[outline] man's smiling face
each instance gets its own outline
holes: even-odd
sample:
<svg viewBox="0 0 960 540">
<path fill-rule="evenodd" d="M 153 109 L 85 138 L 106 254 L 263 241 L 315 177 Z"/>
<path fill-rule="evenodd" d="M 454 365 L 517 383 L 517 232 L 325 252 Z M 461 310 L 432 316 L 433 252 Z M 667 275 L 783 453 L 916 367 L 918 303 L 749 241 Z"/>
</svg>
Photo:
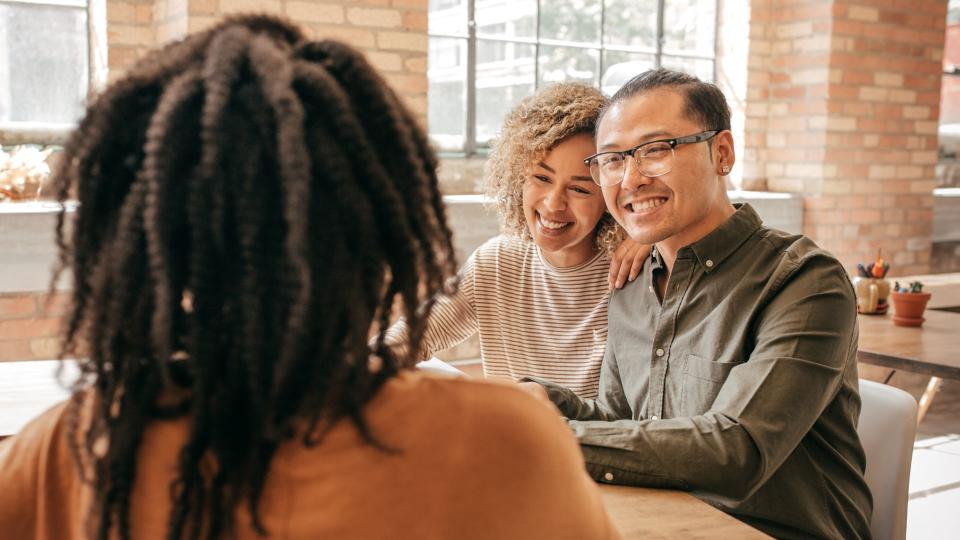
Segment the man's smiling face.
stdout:
<svg viewBox="0 0 960 540">
<path fill-rule="evenodd" d="M 610 212 L 634 241 L 650 244 L 667 240 L 677 248 L 699 240 L 726 218 L 727 200 L 724 181 L 717 171 L 722 166 L 732 166 L 732 140 L 728 131 L 722 131 L 714 140 L 712 145 L 705 142 L 679 145 L 675 149 L 672 169 L 662 176 L 648 177 L 640 173 L 633 158 L 628 157 L 623 182 L 603 188 L 604 199 Z M 597 135 L 598 151 L 626 150 L 646 142 L 693 135 L 716 127 L 700 125 L 687 114 L 685 97 L 679 89 L 667 87 L 642 93 L 615 103 L 602 118 Z"/>
</svg>

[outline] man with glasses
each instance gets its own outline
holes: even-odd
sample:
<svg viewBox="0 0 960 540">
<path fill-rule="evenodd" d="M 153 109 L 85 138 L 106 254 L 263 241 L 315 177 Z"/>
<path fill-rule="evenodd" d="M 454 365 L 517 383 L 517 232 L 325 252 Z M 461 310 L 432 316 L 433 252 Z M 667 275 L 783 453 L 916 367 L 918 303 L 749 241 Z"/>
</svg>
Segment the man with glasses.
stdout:
<svg viewBox="0 0 960 540">
<path fill-rule="evenodd" d="M 735 161 L 729 109 L 719 88 L 682 73 L 659 69 L 639 75 L 617 91 L 597 127 L 598 153 L 585 160 L 612 214 L 634 241 L 656 245 L 637 280 L 612 295 L 609 307 L 609 334 L 601 375 L 599 399 L 585 401 L 563 387 L 535 378 L 569 421 L 582 446 L 588 470 L 600 482 L 684 489 L 777 538 L 868 538 L 872 500 L 864 479 L 865 457 L 855 429 L 860 406 L 856 360 L 857 328 L 854 291 L 840 262 L 805 237 L 768 229 L 748 204 L 733 206 L 727 198 L 725 180 Z"/>
</svg>

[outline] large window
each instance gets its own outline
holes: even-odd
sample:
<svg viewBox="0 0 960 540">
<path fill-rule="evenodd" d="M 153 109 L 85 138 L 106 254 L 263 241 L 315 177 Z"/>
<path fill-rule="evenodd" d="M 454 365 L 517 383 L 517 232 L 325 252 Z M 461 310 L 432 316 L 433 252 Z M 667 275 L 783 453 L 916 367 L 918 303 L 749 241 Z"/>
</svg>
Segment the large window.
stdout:
<svg viewBox="0 0 960 540">
<path fill-rule="evenodd" d="M 960 187 L 960 0 L 950 0 L 948 6 L 945 43 L 945 49 L 943 57 L 943 74 L 941 86 L 941 97 L 939 127 L 939 156 L 937 168 L 937 187 Z"/>
<path fill-rule="evenodd" d="M 543 85 L 562 81 L 577 80 L 597 85 L 610 94 L 628 79 L 644 70 L 660 66 L 686 71 L 706 80 L 714 80 L 716 29 L 716 0 L 429 0 L 429 122 L 431 138 L 440 150 L 471 155 L 486 148 L 499 127 L 504 114 L 524 97 Z"/>
<path fill-rule="evenodd" d="M 61 132 L 73 126 L 82 113 L 90 82 L 88 13 L 86 0 L 0 0 L 0 130 L 2 138 L 17 138 L 17 134 Z"/>
</svg>

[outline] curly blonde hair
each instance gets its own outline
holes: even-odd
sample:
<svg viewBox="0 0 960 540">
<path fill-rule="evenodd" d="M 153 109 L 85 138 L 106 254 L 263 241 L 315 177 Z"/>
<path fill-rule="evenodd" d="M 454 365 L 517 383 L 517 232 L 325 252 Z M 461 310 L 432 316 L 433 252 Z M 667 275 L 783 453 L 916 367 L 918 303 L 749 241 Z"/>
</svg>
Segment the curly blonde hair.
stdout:
<svg viewBox="0 0 960 540">
<path fill-rule="evenodd" d="M 563 141 L 575 135 L 587 133 L 593 136 L 601 111 L 610 101 L 598 89 L 583 83 L 566 82 L 549 86 L 521 101 L 505 118 L 501 132 L 494 142 L 486 164 L 483 182 L 486 194 L 500 215 L 502 231 L 528 239 L 532 239 L 525 220 L 522 204 L 522 188 L 531 167 L 542 160 L 550 150 Z M 595 241 L 598 248 L 611 251 L 624 239 L 623 231 L 609 213 L 604 213 L 596 227 Z"/>
</svg>

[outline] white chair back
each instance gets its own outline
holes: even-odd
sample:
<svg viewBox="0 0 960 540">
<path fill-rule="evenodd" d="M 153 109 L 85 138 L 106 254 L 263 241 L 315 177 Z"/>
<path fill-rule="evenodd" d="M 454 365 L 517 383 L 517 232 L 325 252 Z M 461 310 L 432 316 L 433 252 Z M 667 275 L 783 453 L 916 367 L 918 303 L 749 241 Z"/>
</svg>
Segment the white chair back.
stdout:
<svg viewBox="0 0 960 540">
<path fill-rule="evenodd" d="M 860 379 L 859 386 L 862 403 L 858 431 L 866 456 L 866 467 L 865 478 L 873 496 L 873 512 L 871 520 L 871 532 L 875 540 L 904 540 L 906 535 L 906 525 L 909 479 L 917 422 L 917 403 L 911 395 L 904 391 L 887 385 Z"/>
</svg>

